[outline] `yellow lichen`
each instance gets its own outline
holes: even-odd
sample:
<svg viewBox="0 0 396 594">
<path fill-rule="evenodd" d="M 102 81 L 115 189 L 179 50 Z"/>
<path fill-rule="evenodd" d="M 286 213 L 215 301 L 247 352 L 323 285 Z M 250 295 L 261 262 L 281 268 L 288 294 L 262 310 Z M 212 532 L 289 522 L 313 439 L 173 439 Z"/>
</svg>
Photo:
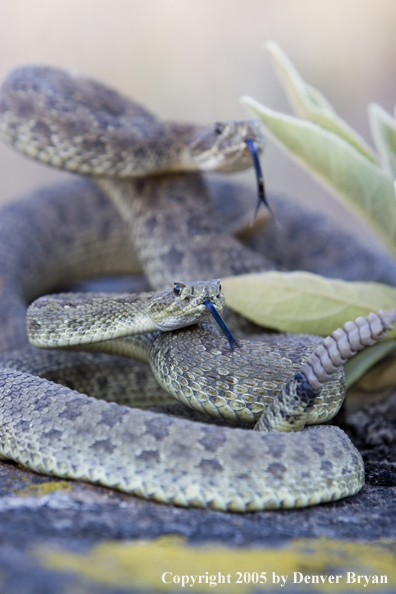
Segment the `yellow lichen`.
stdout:
<svg viewBox="0 0 396 594">
<path fill-rule="evenodd" d="M 32 483 L 26 486 L 19 488 L 15 488 L 9 490 L 21 497 L 40 497 L 52 493 L 59 491 L 72 491 L 72 485 L 69 481 L 61 480 L 57 481 L 46 482 L 35 484 Z"/>
<path fill-rule="evenodd" d="M 95 546 L 87 554 L 78 554 L 65 551 L 41 548 L 38 553 L 42 565 L 54 571 L 70 571 L 89 581 L 121 587 L 136 587 L 145 588 L 149 591 L 179 591 L 182 585 L 181 576 L 202 576 L 200 585 L 197 578 L 190 590 L 198 593 L 212 591 L 215 586 L 209 583 L 216 581 L 216 591 L 230 593 L 246 594 L 262 589 L 281 588 L 282 592 L 292 592 L 299 588 L 296 584 L 300 577 L 327 576 L 324 582 L 318 583 L 303 581 L 301 585 L 319 592 L 354 592 L 358 591 L 373 592 L 388 591 L 396 586 L 396 541 L 380 541 L 373 543 L 354 543 L 325 539 L 296 540 L 278 548 L 241 548 L 235 549 L 220 545 L 189 546 L 179 537 L 167 536 L 154 541 L 106 542 Z M 386 576 L 387 584 L 347 583 L 347 573 L 370 576 Z M 262 585 L 251 583 L 265 571 L 266 583 Z M 283 588 L 273 576 L 288 576 Z M 338 582 L 329 583 L 328 576 L 340 575 Z M 181 577 L 179 582 L 173 582 L 174 575 Z M 185 583 L 185 588 L 189 588 L 191 579 Z M 225 583 L 221 583 L 220 575 L 225 577 Z"/>
</svg>

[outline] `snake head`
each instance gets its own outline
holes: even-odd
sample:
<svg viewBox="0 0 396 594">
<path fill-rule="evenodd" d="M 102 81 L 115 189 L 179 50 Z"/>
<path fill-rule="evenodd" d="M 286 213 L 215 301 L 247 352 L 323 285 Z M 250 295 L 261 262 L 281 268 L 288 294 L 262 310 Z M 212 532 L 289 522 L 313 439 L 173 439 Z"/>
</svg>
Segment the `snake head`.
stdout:
<svg viewBox="0 0 396 594">
<path fill-rule="evenodd" d="M 230 172 L 243 170 L 252 166 L 252 158 L 251 153 L 247 144 L 248 140 L 255 142 L 260 153 L 263 148 L 265 143 L 265 139 L 260 127 L 259 120 L 244 120 L 242 121 L 232 121 L 225 123 L 218 122 L 211 126 L 205 128 L 198 133 L 192 140 L 189 147 L 190 154 L 197 167 L 203 171 L 207 171 Z"/>
<path fill-rule="evenodd" d="M 255 216 L 261 203 L 269 209 L 265 193 L 264 180 L 259 159 L 259 155 L 265 145 L 265 139 L 261 131 L 259 120 L 245 120 L 225 123 L 218 122 L 211 127 L 203 130 L 193 139 L 189 147 L 192 159 L 200 170 L 225 172 L 241 170 L 254 165 L 256 175 L 258 191 L 258 198 Z"/>
<path fill-rule="evenodd" d="M 211 315 L 205 303 L 210 301 L 219 313 L 223 310 L 224 304 L 224 296 L 221 291 L 220 280 L 210 280 L 208 281 L 180 282 L 175 282 L 172 290 L 163 291 L 155 295 L 152 299 L 148 308 L 148 313 L 151 320 L 159 330 L 166 331 L 200 323 L 207 322 Z"/>
</svg>

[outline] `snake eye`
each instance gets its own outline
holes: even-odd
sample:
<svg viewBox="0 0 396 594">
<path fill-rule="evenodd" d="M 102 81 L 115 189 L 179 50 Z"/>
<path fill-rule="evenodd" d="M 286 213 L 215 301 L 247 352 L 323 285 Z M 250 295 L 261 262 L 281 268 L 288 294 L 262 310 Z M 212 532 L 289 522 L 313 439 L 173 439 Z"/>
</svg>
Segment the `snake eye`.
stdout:
<svg viewBox="0 0 396 594">
<path fill-rule="evenodd" d="M 176 296 L 180 296 L 185 285 L 182 283 L 175 282 L 174 285 L 173 291 Z"/>
<path fill-rule="evenodd" d="M 225 128 L 225 125 L 221 123 L 217 122 L 215 125 L 214 129 L 216 134 L 221 135 Z"/>
</svg>

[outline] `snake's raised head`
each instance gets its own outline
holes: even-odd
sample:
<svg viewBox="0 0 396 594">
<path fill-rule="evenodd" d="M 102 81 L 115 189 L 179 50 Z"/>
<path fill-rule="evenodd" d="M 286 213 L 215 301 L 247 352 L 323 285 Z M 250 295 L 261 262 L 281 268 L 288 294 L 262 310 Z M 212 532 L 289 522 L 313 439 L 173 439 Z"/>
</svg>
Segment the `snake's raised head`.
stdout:
<svg viewBox="0 0 396 594">
<path fill-rule="evenodd" d="M 216 122 L 213 126 L 203 129 L 194 137 L 189 146 L 191 157 L 198 169 L 205 171 L 229 172 L 242 170 L 254 165 L 258 188 L 258 202 L 256 213 L 261 202 L 269 208 L 265 195 L 264 180 L 259 159 L 259 155 L 265 145 L 265 138 L 261 130 L 259 120 L 244 120 L 225 123 Z"/>
<path fill-rule="evenodd" d="M 232 121 L 225 123 L 218 122 L 201 130 L 192 140 L 189 147 L 191 157 L 201 171 L 209 171 L 228 172 L 239 171 L 251 167 L 252 163 L 252 159 L 250 151 L 247 145 L 248 140 L 256 142 L 259 153 L 264 148 L 265 140 L 258 120 L 245 120 L 241 121 Z"/>
<path fill-rule="evenodd" d="M 220 280 L 210 280 L 208 281 L 180 282 L 175 282 L 172 290 L 164 291 L 155 295 L 149 305 L 148 310 L 149 317 L 159 330 L 165 331 L 179 328 L 194 324 L 208 322 L 210 314 L 205 302 L 210 302 L 220 314 L 224 306 L 224 296 L 221 291 Z"/>
</svg>

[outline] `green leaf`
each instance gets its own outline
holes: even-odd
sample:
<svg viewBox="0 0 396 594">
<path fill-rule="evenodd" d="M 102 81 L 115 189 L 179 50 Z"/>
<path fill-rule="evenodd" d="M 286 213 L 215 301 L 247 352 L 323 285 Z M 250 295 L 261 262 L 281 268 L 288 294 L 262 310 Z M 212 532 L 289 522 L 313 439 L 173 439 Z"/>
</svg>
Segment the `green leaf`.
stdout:
<svg viewBox="0 0 396 594">
<path fill-rule="evenodd" d="M 345 369 L 345 383 L 347 389 L 355 383 L 372 367 L 378 362 L 396 349 L 396 340 L 385 340 L 387 341 L 382 341 L 356 354 L 352 359 L 348 360 L 344 367 Z"/>
<path fill-rule="evenodd" d="M 378 159 L 375 153 L 372 149 L 357 132 L 346 123 L 342 118 L 337 115 L 334 109 L 321 92 L 307 84 L 303 79 L 282 49 L 275 42 L 269 41 L 266 45 L 268 51 L 275 69 L 287 95 L 292 107 L 297 115 L 301 118 L 309 120 L 336 134 L 353 146 L 368 159 L 373 163 L 378 164 Z"/>
<path fill-rule="evenodd" d="M 396 256 L 396 204 L 392 179 L 382 169 L 371 162 L 346 141 L 334 133 L 324 129 L 319 125 L 271 110 L 249 97 L 245 97 L 241 100 L 260 118 L 266 131 L 282 148 L 287 150 L 298 162 L 304 166 L 328 188 L 357 212 L 374 230 Z"/>
<path fill-rule="evenodd" d="M 371 104 L 369 107 L 369 116 L 372 134 L 377 148 L 381 157 L 381 160 L 386 171 L 394 178 L 396 177 L 396 120 L 389 115 L 383 108 L 376 104 Z"/>
<path fill-rule="evenodd" d="M 259 325 L 285 332 L 310 333 L 325 336 L 329 335 L 338 327 L 342 327 L 347 322 L 381 309 L 386 310 L 396 307 L 396 289 L 384 284 L 364 282 L 350 282 L 325 278 L 308 272 L 271 272 L 243 275 L 222 279 L 222 286 L 227 306 Z M 389 334 L 396 335 L 396 330 Z"/>
</svg>

